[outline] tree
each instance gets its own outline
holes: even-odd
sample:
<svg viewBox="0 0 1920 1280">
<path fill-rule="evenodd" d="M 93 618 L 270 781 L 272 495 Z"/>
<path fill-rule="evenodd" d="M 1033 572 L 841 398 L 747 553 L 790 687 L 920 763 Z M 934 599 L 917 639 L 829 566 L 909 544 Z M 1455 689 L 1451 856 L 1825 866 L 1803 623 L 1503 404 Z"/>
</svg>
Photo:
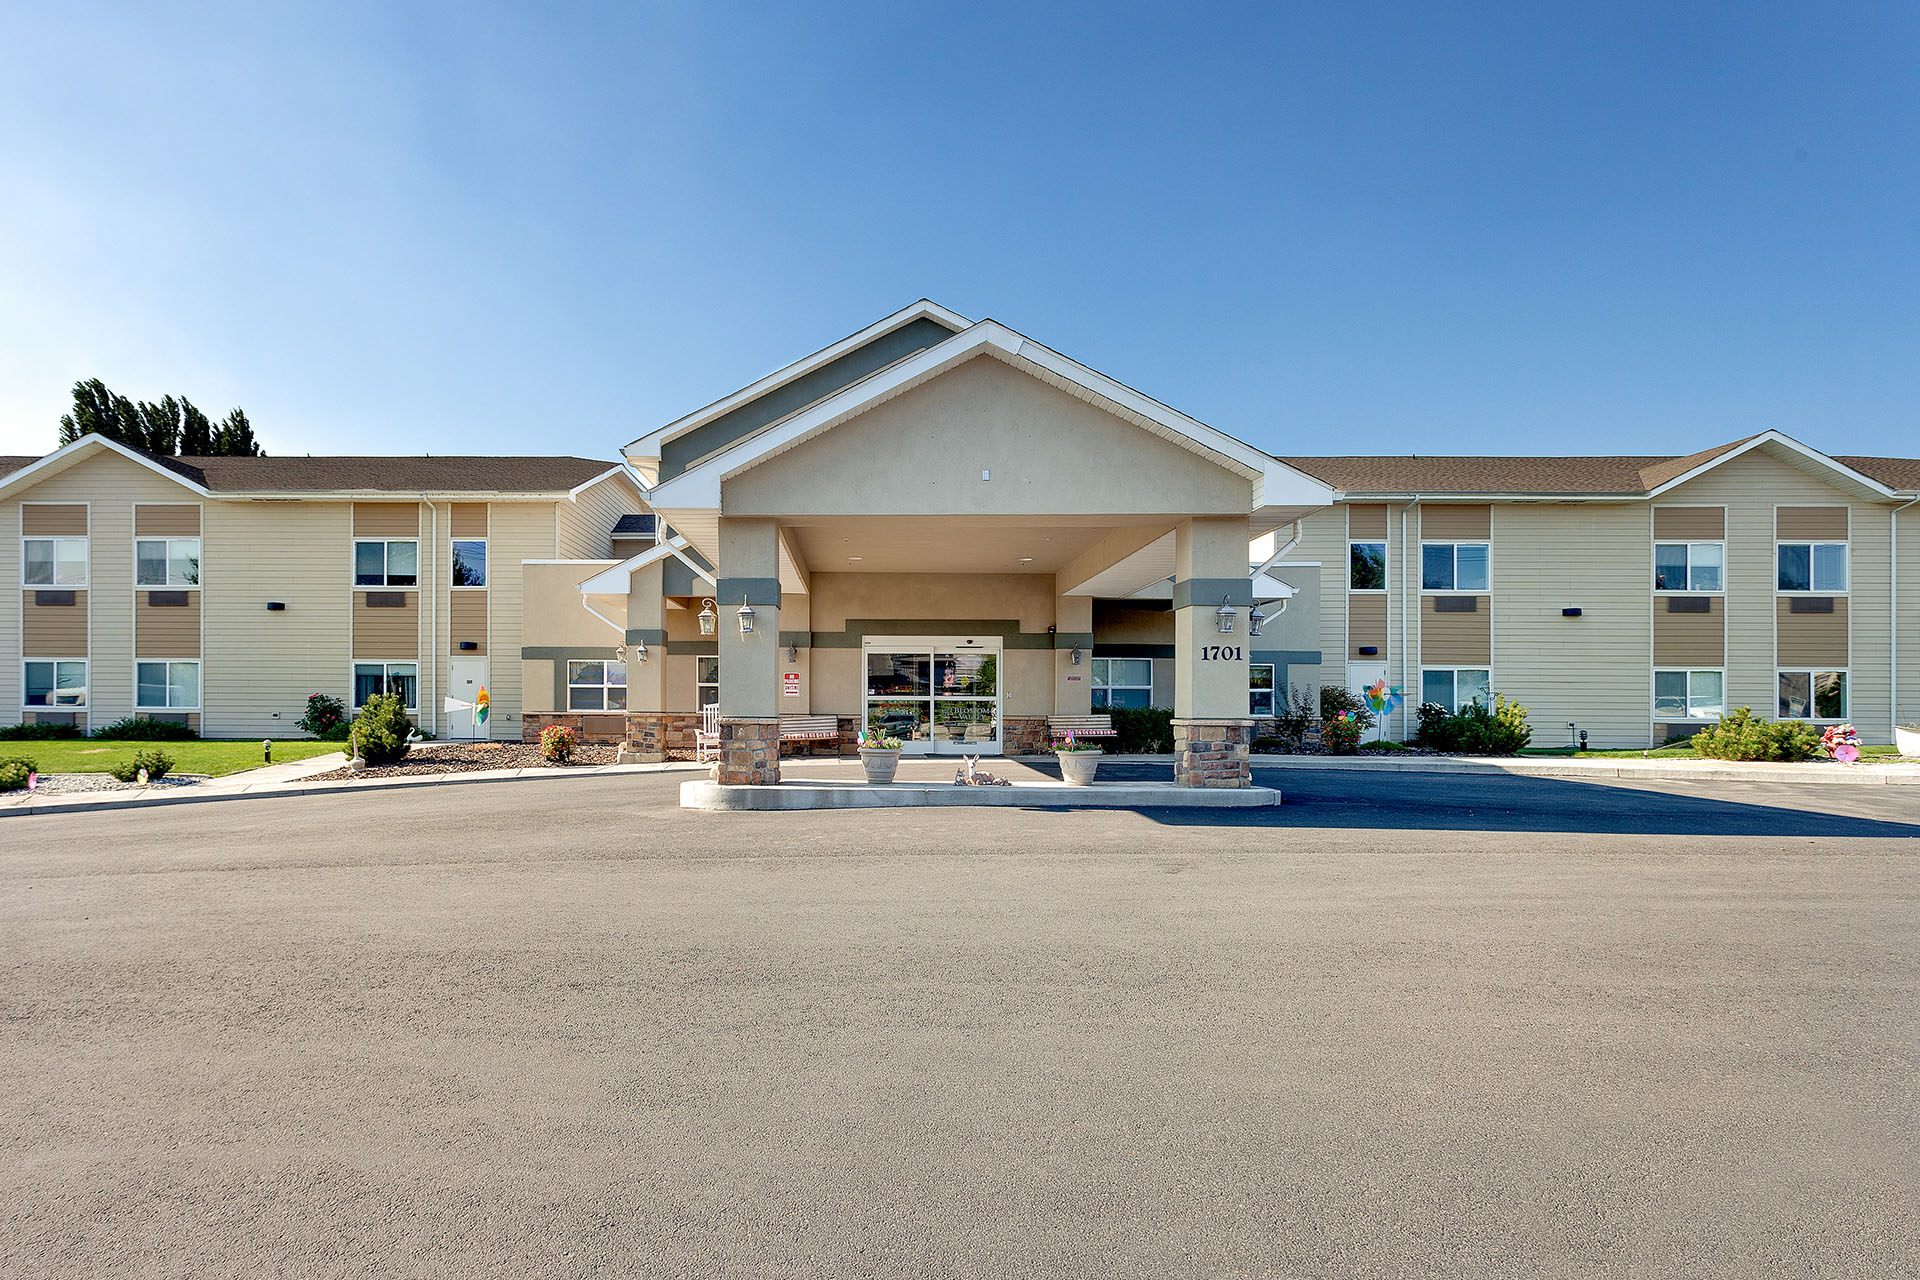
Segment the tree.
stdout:
<svg viewBox="0 0 1920 1280">
<path fill-rule="evenodd" d="M 236 407 L 216 426 L 204 413 L 183 397 L 164 396 L 159 402 L 135 402 L 112 391 L 96 377 L 73 385 L 73 410 L 60 419 L 59 443 L 64 446 L 88 434 L 96 434 L 150 454 L 165 456 L 264 456 L 244 411 Z"/>
</svg>

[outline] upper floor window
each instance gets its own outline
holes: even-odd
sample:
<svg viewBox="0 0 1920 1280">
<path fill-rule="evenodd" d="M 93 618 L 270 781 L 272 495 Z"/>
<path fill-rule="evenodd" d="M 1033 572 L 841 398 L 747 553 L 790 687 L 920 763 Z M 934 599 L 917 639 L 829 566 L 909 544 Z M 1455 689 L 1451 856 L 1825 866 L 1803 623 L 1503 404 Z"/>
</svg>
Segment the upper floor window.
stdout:
<svg viewBox="0 0 1920 1280">
<path fill-rule="evenodd" d="M 484 540 L 455 540 L 452 544 L 452 560 L 451 585 L 455 587 L 485 587 L 487 583 L 487 555 L 488 543 Z"/>
<path fill-rule="evenodd" d="M 367 540 L 355 540 L 354 549 L 355 585 L 377 587 L 418 586 L 418 541 L 413 539 Z"/>
<path fill-rule="evenodd" d="M 1718 541 L 1705 542 L 1661 543 L 1655 546 L 1655 591 L 1677 591 L 1719 592 L 1723 590 L 1724 544 Z"/>
<path fill-rule="evenodd" d="M 1464 543 L 1425 543 L 1422 547 L 1422 589 L 1429 591 L 1481 592 L 1490 589 L 1489 544 L 1482 542 Z"/>
<path fill-rule="evenodd" d="M 1152 665 L 1150 659 L 1098 657 L 1091 659 L 1092 673 L 1091 705 L 1096 711 L 1114 708 L 1144 708 L 1152 706 Z"/>
<path fill-rule="evenodd" d="M 85 659 L 74 660 L 29 660 L 24 663 L 24 705 L 28 707 L 86 707 L 88 663 Z"/>
<path fill-rule="evenodd" d="M 1777 545 L 1778 591 L 1807 591 L 1827 593 L 1845 593 L 1848 589 L 1847 544 L 1843 542 L 1804 542 L 1796 543 L 1782 542 Z"/>
<path fill-rule="evenodd" d="M 30 537 L 23 540 L 23 572 L 25 585 L 84 587 L 88 582 L 88 539 L 84 537 Z"/>
<path fill-rule="evenodd" d="M 1387 583 L 1387 550 L 1385 542 L 1350 542 L 1350 591 L 1384 591 Z"/>
<path fill-rule="evenodd" d="M 140 586 L 173 587 L 199 585 L 200 540 L 195 538 L 136 539 L 136 584 Z"/>
</svg>

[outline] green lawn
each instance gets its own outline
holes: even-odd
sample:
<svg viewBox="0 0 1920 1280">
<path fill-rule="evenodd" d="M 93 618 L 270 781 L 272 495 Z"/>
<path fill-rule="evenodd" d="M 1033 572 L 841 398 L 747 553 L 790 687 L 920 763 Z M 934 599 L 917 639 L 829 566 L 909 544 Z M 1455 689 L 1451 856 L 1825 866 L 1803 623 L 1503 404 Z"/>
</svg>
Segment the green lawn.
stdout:
<svg viewBox="0 0 1920 1280">
<path fill-rule="evenodd" d="M 104 773 L 116 762 L 127 760 L 140 749 L 157 748 L 173 758 L 175 773 L 220 776 L 260 766 L 263 753 L 259 739 L 238 741 L 216 740 L 157 742 L 75 739 L 63 740 L 0 741 L 0 758 L 24 758 L 32 761 L 41 773 Z M 273 745 L 274 763 L 289 763 L 344 749 L 343 744 L 301 740 L 276 740 Z"/>
<path fill-rule="evenodd" d="M 1601 758 L 1704 759 L 1689 745 L 1683 744 L 1648 750 L 1616 749 L 1573 751 L 1563 748 L 1523 748 L 1520 754 L 1526 756 L 1553 756 L 1589 759 Z M 1861 750 L 1863 759 L 1883 758 L 1886 762 L 1900 758 L 1897 748 L 1891 745 L 1862 745 Z"/>
</svg>

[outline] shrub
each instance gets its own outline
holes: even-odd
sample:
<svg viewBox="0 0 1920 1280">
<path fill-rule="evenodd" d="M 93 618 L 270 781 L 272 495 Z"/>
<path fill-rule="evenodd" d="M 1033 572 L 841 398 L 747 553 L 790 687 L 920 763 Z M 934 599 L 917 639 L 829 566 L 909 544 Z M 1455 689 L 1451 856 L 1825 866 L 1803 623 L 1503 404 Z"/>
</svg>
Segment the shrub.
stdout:
<svg viewBox="0 0 1920 1280">
<path fill-rule="evenodd" d="M 571 727 L 560 724 L 550 724 L 541 731 L 539 743 L 540 752 L 543 758 L 555 764 L 564 764 L 570 761 L 578 745 L 578 736 Z"/>
<path fill-rule="evenodd" d="M 347 737 L 350 729 L 348 710 L 341 699 L 322 693 L 310 693 L 306 701 L 306 707 L 296 726 L 315 739 L 340 742 Z"/>
<path fill-rule="evenodd" d="M 1496 695 L 1493 709 L 1475 701 L 1451 714 L 1440 704 L 1423 703 L 1418 712 L 1417 744 L 1431 750 L 1479 755 L 1512 755 L 1529 744 L 1531 737 L 1527 708 L 1503 695 Z"/>
<path fill-rule="evenodd" d="M 1380 740 L 1365 744 L 1365 750 L 1372 752 L 1390 753 L 1399 752 L 1405 752 L 1411 749 L 1405 744 L 1390 740 Z"/>
<path fill-rule="evenodd" d="M 1732 761 L 1800 761 L 1812 758 L 1820 746 L 1820 733 L 1810 724 L 1797 720 L 1769 721 L 1755 717 L 1750 708 L 1741 707 L 1722 717 L 1717 723 L 1694 734 L 1691 740 L 1695 752 L 1703 756 Z"/>
<path fill-rule="evenodd" d="M 92 732 L 89 736 L 101 740 L 130 741 L 180 741 L 197 740 L 200 735 L 188 724 L 135 716 L 112 722 Z"/>
<path fill-rule="evenodd" d="M 1319 688 L 1319 706 L 1320 718 L 1324 723 L 1344 714 L 1351 714 L 1357 719 L 1362 729 L 1373 727 L 1375 717 L 1361 696 L 1341 685 L 1327 684 Z"/>
<path fill-rule="evenodd" d="M 1365 727 L 1356 715 L 1348 712 L 1322 722 L 1322 742 L 1330 754 L 1349 755 L 1357 753 L 1360 739 Z"/>
<path fill-rule="evenodd" d="M 1316 699 L 1306 688 L 1289 686 L 1286 703 L 1277 706 L 1274 718 L 1274 737 L 1257 740 L 1255 745 L 1258 750 L 1260 742 L 1268 742 L 1285 751 L 1297 751 L 1304 743 L 1307 733 L 1321 718 L 1316 709 Z"/>
<path fill-rule="evenodd" d="M 53 723 L 20 723 L 0 727 L 0 740 L 65 740 L 78 739 L 84 736 L 78 725 Z"/>
<path fill-rule="evenodd" d="M 1120 753 L 1169 753 L 1173 750 L 1172 709 L 1157 708 L 1111 708 L 1109 712 L 1116 735 L 1111 741 L 1111 750 Z"/>
<path fill-rule="evenodd" d="M 38 771 L 34 760 L 23 757 L 0 758 L 0 791 L 20 790 L 26 787 L 30 775 Z"/>
<path fill-rule="evenodd" d="M 146 770 L 148 781 L 155 781 L 166 776 L 174 765 L 173 758 L 159 748 L 149 748 L 137 751 L 127 760 L 113 764 L 109 769 L 111 776 L 124 783 L 136 782 L 142 769 Z"/>
<path fill-rule="evenodd" d="M 409 737 L 413 727 L 402 698 L 396 694 L 376 694 L 369 698 L 352 722 L 352 733 L 357 742 L 360 756 L 370 765 L 393 763 L 405 757 L 409 749 Z"/>
</svg>

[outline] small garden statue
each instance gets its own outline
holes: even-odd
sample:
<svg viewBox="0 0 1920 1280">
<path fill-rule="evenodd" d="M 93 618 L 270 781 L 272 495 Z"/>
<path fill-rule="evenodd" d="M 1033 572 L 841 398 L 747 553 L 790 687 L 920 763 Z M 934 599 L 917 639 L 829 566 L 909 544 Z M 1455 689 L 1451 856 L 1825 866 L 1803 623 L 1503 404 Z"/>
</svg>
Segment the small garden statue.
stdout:
<svg viewBox="0 0 1920 1280">
<path fill-rule="evenodd" d="M 955 785 L 964 786 L 1011 786 L 1010 782 L 978 768 L 980 756 L 963 756 L 963 766 L 956 772 Z"/>
<path fill-rule="evenodd" d="M 1841 763 L 1856 763 L 1860 757 L 1860 740 L 1857 730 L 1849 722 L 1828 727 L 1821 736 L 1821 750 L 1831 758 Z"/>
</svg>

